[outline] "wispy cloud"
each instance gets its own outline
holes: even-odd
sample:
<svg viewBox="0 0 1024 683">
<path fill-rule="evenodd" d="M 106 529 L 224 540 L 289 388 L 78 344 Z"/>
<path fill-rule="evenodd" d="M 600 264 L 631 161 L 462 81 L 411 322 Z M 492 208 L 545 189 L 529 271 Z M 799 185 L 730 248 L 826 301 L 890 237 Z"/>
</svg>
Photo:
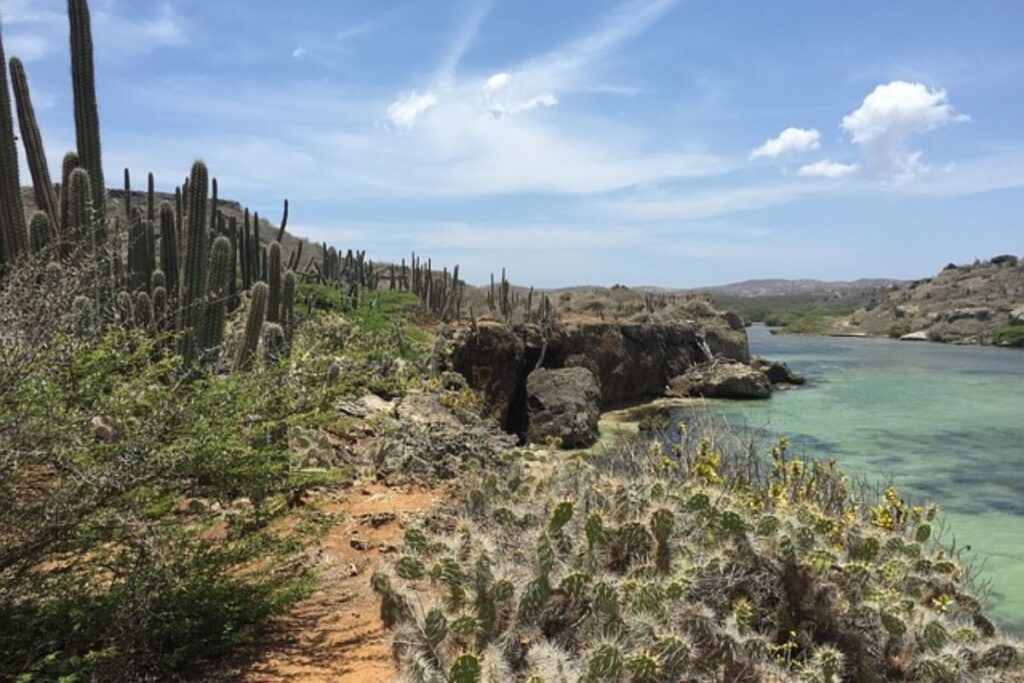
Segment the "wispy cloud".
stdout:
<svg viewBox="0 0 1024 683">
<path fill-rule="evenodd" d="M 797 174 L 802 177 L 813 177 L 833 179 L 837 179 L 851 174 L 857 171 L 859 167 L 857 164 L 847 164 L 826 159 L 816 162 L 803 165 L 798 169 Z"/>
<path fill-rule="evenodd" d="M 776 158 L 786 154 L 820 149 L 821 132 L 815 129 L 803 129 L 791 127 L 784 130 L 777 136 L 766 141 L 750 152 L 750 160 L 761 158 Z"/>
<path fill-rule="evenodd" d="M 493 5 L 493 0 L 470 0 L 474 3 L 467 13 L 466 17 L 452 42 L 446 51 L 437 67 L 434 79 L 438 88 L 449 88 L 453 86 L 456 79 L 456 72 L 460 62 L 473 43 Z"/>
<path fill-rule="evenodd" d="M 147 8 L 156 8 L 142 17 L 127 11 L 125 0 L 109 0 L 92 6 L 92 20 L 96 50 L 101 54 L 145 54 L 163 48 L 187 44 L 186 22 L 170 2 L 148 3 Z M 0 11 L 6 28 L 12 30 L 4 36 L 10 54 L 16 54 L 27 62 L 42 59 L 56 52 L 58 46 L 63 46 L 67 39 L 67 23 L 65 2 L 61 0 L 0 0 Z"/>
<path fill-rule="evenodd" d="M 778 182 L 766 184 L 751 184 L 701 189 L 662 190 L 646 192 L 602 202 L 596 208 L 601 215 L 610 215 L 625 220 L 659 222 L 704 220 L 747 211 L 785 204 L 798 198 L 827 191 L 826 187 L 807 182 Z"/>
</svg>

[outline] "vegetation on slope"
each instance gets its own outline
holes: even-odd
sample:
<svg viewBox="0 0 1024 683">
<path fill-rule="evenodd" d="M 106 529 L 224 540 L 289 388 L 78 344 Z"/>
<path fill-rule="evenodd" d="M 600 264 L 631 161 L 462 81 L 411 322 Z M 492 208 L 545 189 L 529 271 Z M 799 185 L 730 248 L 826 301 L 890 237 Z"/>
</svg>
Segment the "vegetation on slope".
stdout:
<svg viewBox="0 0 1024 683">
<path fill-rule="evenodd" d="M 186 372 L 172 335 L 155 336 L 138 325 L 83 326 L 73 304 L 80 287 L 69 269 L 58 279 L 38 279 L 32 262 L 10 269 L 0 296 L 3 329 L 8 340 L 31 336 L 31 344 L 4 345 L 0 362 L 0 589 L 0 677 L 42 681 L 75 674 L 81 679 L 120 680 L 187 672 L 199 661 L 228 651 L 304 593 L 313 578 L 303 554 L 327 521 L 311 506 L 299 506 L 304 491 L 351 478 L 351 467 L 309 447 L 327 426 L 336 434 L 363 427 L 339 420 L 338 402 L 367 394 L 400 395 L 421 375 L 431 350 L 424 333 L 412 327 L 409 315 L 416 298 L 404 292 L 380 292 L 349 313 L 316 310 L 298 326 L 289 358 L 281 360 L 260 347 L 249 371 L 221 373 L 202 368 Z M 228 346 L 242 340 L 245 307 L 229 320 Z"/>
<path fill-rule="evenodd" d="M 782 333 L 805 334 L 826 334 L 836 320 L 848 315 L 871 300 L 872 290 L 849 291 L 841 297 L 811 293 L 778 294 L 747 296 L 711 293 L 711 300 L 716 307 L 735 312 L 749 322 L 762 322 Z"/>
<path fill-rule="evenodd" d="M 835 326 L 839 330 L 879 336 L 900 336 L 911 334 L 936 342 L 1012 346 L 1021 346 L 1024 326 L 1024 262 L 1013 255 L 1002 255 L 989 260 L 961 266 L 950 264 L 934 277 L 889 290 L 879 299 L 854 312 Z"/>
</svg>

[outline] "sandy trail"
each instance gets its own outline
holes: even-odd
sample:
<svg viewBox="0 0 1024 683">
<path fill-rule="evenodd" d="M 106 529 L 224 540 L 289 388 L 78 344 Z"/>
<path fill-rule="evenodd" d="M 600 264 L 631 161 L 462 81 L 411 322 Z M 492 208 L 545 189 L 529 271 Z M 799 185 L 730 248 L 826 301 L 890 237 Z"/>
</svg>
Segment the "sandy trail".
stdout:
<svg viewBox="0 0 1024 683">
<path fill-rule="evenodd" d="M 403 520 L 435 508 L 444 498 L 444 489 L 390 488 L 375 483 L 352 489 L 343 499 L 326 507 L 329 513 L 345 512 L 347 517 L 327 534 L 320 546 L 321 582 L 315 592 L 277 620 L 220 675 L 210 680 L 261 683 L 278 682 L 385 683 L 395 675 L 390 648 L 390 635 L 379 621 L 379 602 L 369 585 L 371 576 L 383 556 L 402 547 Z"/>
</svg>

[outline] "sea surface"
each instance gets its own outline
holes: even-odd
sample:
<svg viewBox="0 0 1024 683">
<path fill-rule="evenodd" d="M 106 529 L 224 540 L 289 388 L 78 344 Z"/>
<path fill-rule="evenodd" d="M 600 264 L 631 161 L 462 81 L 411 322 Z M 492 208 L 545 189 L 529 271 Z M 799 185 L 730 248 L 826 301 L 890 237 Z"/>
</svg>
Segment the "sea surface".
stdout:
<svg viewBox="0 0 1024 683">
<path fill-rule="evenodd" d="M 786 362 L 809 379 L 805 387 L 777 392 L 770 400 L 758 402 L 710 402 L 713 411 L 729 421 L 766 435 L 787 435 L 794 453 L 821 458 L 835 457 L 845 471 L 880 483 L 891 477 L 901 492 L 915 502 L 927 500 L 938 503 L 951 529 L 945 540 L 955 538 L 958 546 L 970 545 L 977 561 L 984 562 L 983 575 L 993 584 L 989 603 L 995 616 L 1012 631 L 1024 635 L 1024 350 L 953 346 L 877 339 L 772 335 L 763 325 L 748 329 L 752 354 Z"/>
</svg>

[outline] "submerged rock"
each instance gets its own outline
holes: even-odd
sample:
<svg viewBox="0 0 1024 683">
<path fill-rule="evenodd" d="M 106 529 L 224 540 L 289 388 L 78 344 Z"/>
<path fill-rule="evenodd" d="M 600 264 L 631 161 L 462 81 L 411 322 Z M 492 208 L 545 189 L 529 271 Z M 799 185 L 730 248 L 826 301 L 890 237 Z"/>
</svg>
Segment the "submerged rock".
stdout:
<svg viewBox="0 0 1024 683">
<path fill-rule="evenodd" d="M 558 439 L 564 448 L 576 448 L 589 446 L 597 440 L 601 393 L 593 373 L 585 367 L 571 367 L 558 369 L 537 369 L 527 377 L 527 399 L 528 439 L 534 443 L 543 443 L 552 439 Z"/>
<path fill-rule="evenodd" d="M 693 368 L 671 380 L 666 395 L 674 397 L 692 397 L 742 399 L 765 399 L 771 396 L 771 383 L 765 373 L 745 364 L 732 362 L 725 362 Z"/>
</svg>

